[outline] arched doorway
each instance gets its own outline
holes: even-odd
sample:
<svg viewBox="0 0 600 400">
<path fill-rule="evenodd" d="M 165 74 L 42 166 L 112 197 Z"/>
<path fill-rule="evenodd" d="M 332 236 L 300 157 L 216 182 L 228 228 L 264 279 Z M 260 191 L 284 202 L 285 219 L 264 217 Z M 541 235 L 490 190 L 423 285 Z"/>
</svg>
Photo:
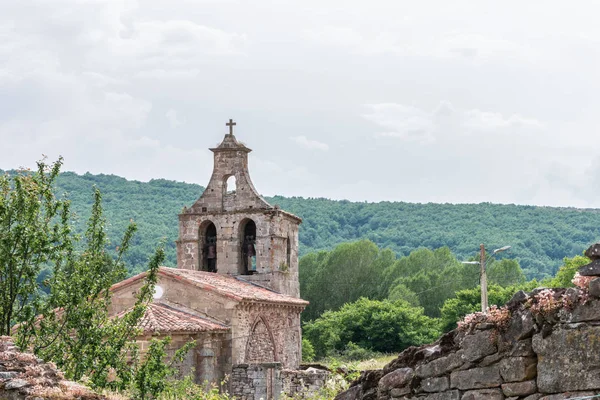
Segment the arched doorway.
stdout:
<svg viewBox="0 0 600 400">
<path fill-rule="evenodd" d="M 256 270 L 256 225 L 254 221 L 250 219 L 245 219 L 240 225 L 240 237 L 241 263 L 239 273 L 243 275 L 248 275 L 253 274 Z"/>
<path fill-rule="evenodd" d="M 211 221 L 207 221 L 201 225 L 200 230 L 200 270 L 211 272 L 217 272 L 217 235 L 216 226 Z"/>
</svg>

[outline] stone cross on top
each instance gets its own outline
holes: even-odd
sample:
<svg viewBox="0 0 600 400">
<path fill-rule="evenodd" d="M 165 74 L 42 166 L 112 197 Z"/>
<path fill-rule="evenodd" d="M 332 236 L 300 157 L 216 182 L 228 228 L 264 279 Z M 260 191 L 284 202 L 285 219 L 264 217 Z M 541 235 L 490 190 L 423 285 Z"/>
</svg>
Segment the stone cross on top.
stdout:
<svg viewBox="0 0 600 400">
<path fill-rule="evenodd" d="M 232 121 L 234 120 L 230 119 L 229 118 L 229 122 L 225 125 L 229 127 L 229 134 L 232 135 L 233 135 L 233 126 L 237 125 L 235 124 L 237 123 Z"/>
</svg>

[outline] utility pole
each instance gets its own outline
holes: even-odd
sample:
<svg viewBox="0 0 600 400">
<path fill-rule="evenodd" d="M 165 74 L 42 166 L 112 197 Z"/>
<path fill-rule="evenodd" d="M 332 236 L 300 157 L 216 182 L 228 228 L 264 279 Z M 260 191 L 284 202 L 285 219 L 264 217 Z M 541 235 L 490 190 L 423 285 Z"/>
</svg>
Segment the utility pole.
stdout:
<svg viewBox="0 0 600 400">
<path fill-rule="evenodd" d="M 488 299 L 487 282 L 487 278 L 485 264 L 485 249 L 484 244 L 480 244 L 480 275 L 481 297 L 481 306 L 482 312 L 486 313 L 488 309 Z"/>
</svg>

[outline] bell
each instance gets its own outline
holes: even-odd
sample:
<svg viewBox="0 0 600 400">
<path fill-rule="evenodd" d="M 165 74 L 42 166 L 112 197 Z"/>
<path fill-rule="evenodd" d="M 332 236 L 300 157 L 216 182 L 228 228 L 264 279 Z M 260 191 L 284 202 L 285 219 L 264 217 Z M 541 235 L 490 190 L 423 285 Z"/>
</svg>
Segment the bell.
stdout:
<svg viewBox="0 0 600 400">
<path fill-rule="evenodd" d="M 216 257 L 216 246 L 213 244 L 209 244 L 207 250 L 207 259 L 215 259 Z"/>
<path fill-rule="evenodd" d="M 256 254 L 255 247 L 253 243 L 248 243 L 247 246 L 247 250 L 246 252 L 247 256 L 252 257 L 256 256 Z"/>
</svg>

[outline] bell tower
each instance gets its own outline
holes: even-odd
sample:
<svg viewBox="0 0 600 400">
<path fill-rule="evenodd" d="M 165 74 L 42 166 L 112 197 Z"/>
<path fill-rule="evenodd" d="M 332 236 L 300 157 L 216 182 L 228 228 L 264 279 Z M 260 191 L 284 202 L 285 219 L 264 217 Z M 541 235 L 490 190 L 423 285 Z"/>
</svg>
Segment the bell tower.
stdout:
<svg viewBox="0 0 600 400">
<path fill-rule="evenodd" d="M 177 268 L 190 269 L 237 276 L 242 279 L 267 287 L 278 292 L 299 298 L 298 267 L 298 230 L 301 219 L 293 214 L 283 211 L 277 206 L 271 206 L 256 190 L 251 180 L 248 168 L 248 155 L 252 150 L 237 140 L 233 133 L 233 127 L 237 124 L 230 119 L 226 125 L 229 129 L 222 142 L 215 148 L 210 149 L 214 154 L 214 165 L 211 178 L 200 198 L 189 208 L 185 208 L 179 216 L 179 238 L 177 242 Z"/>
</svg>

